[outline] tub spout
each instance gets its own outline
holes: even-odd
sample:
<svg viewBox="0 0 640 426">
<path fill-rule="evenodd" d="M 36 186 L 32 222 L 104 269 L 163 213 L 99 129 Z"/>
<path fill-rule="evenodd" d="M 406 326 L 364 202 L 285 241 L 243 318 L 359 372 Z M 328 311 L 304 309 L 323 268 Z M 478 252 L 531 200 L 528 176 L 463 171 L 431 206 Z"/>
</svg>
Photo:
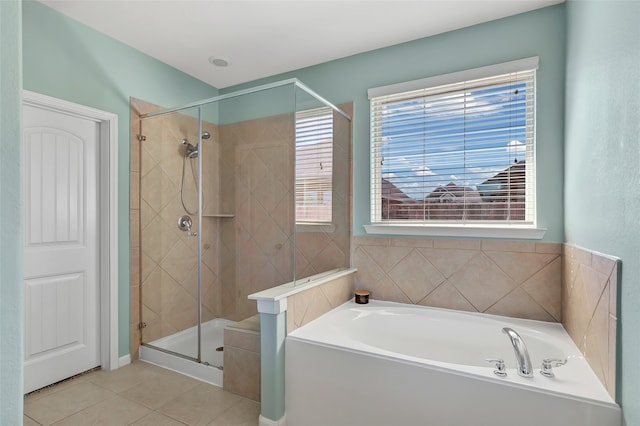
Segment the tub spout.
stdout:
<svg viewBox="0 0 640 426">
<path fill-rule="evenodd" d="M 513 329 L 506 327 L 502 329 L 503 333 L 507 334 L 514 349 L 516 357 L 518 374 L 524 377 L 533 377 L 533 370 L 528 351 L 524 342 L 520 335 Z"/>
</svg>

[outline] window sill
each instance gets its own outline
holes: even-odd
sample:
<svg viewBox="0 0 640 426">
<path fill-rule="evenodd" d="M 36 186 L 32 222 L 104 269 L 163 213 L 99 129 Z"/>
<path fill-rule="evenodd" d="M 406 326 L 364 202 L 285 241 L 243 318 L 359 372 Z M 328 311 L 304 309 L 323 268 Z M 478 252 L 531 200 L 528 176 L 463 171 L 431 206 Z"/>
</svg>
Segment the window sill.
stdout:
<svg viewBox="0 0 640 426">
<path fill-rule="evenodd" d="M 539 240 L 543 238 L 547 228 L 523 227 L 506 227 L 486 225 L 448 225 L 396 224 L 372 224 L 370 225 L 363 225 L 367 234 L 396 235 L 419 236 L 444 237 L 494 238 L 499 239 L 524 239 Z"/>
<path fill-rule="evenodd" d="M 310 222 L 304 223 L 300 222 L 296 224 L 296 232 L 305 233 L 316 233 L 314 232 L 334 233 L 336 229 L 336 225 L 334 223 L 324 222 L 320 222 L 316 223 Z"/>
</svg>

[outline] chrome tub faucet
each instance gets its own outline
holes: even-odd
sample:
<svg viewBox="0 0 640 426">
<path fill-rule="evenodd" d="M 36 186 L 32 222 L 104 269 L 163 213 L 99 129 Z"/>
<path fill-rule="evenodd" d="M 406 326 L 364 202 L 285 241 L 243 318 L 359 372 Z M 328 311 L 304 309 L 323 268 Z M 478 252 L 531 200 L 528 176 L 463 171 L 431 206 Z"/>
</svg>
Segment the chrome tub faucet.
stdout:
<svg viewBox="0 0 640 426">
<path fill-rule="evenodd" d="M 513 329 L 506 327 L 502 329 L 503 333 L 507 334 L 514 349 L 514 352 L 516 356 L 517 368 L 518 374 L 523 377 L 533 377 L 533 370 L 528 351 L 524 342 L 520 335 Z"/>
</svg>

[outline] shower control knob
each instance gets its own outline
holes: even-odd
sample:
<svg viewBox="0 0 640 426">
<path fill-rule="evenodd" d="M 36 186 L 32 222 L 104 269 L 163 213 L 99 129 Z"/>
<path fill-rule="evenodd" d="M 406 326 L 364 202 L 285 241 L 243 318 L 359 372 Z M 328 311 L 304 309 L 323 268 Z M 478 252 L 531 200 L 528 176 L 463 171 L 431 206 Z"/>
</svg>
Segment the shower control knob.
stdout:
<svg viewBox="0 0 640 426">
<path fill-rule="evenodd" d="M 498 359 L 488 358 L 490 359 L 485 359 L 486 362 L 491 363 L 495 365 L 494 374 L 500 377 L 504 377 L 507 376 L 504 360 L 502 359 Z"/>
<path fill-rule="evenodd" d="M 177 225 L 180 230 L 182 231 L 186 231 L 186 232 L 190 231 L 192 224 L 192 220 L 190 216 L 188 215 L 184 215 L 180 217 L 179 217 L 177 221 Z"/>
</svg>

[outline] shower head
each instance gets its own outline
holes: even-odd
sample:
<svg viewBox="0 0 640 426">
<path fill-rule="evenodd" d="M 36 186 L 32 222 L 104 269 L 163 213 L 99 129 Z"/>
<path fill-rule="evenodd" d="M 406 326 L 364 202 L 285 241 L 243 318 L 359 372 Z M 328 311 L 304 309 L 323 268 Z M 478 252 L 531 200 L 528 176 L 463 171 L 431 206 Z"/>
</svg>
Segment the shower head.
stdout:
<svg viewBox="0 0 640 426">
<path fill-rule="evenodd" d="M 186 145 L 186 149 L 184 155 L 187 158 L 196 158 L 198 155 L 198 147 L 197 145 L 195 146 L 191 144 L 188 140 L 188 139 L 184 138 L 181 142 L 182 145 Z"/>
<path fill-rule="evenodd" d="M 199 154 L 198 149 L 198 147 L 196 146 L 186 152 L 187 159 L 188 158 L 197 158 Z"/>
<path fill-rule="evenodd" d="M 197 143 L 195 146 L 191 144 L 188 140 L 188 139 L 185 138 L 180 142 L 184 145 L 186 145 L 185 157 L 188 158 L 197 158 L 197 157 L 199 153 L 199 147 Z M 211 135 L 208 131 L 204 131 L 201 136 L 201 139 L 205 140 L 210 138 L 212 136 Z"/>
</svg>

